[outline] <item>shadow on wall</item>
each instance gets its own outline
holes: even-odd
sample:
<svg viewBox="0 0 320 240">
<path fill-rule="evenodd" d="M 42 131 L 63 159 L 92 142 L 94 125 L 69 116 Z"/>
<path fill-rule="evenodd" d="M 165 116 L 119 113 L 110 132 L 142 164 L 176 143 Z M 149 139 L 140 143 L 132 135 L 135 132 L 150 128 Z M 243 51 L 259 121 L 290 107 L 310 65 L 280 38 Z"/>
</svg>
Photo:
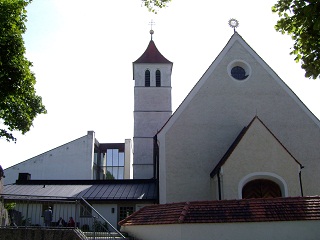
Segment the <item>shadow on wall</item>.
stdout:
<svg viewBox="0 0 320 240">
<path fill-rule="evenodd" d="M 38 240 L 49 239 L 70 240 L 78 240 L 80 239 L 78 235 L 76 234 L 74 230 L 70 229 L 43 229 L 39 228 L 35 229 L 27 228 L 5 228 L 1 229 L 0 227 L 0 240 L 22 240 L 27 239 Z"/>
</svg>

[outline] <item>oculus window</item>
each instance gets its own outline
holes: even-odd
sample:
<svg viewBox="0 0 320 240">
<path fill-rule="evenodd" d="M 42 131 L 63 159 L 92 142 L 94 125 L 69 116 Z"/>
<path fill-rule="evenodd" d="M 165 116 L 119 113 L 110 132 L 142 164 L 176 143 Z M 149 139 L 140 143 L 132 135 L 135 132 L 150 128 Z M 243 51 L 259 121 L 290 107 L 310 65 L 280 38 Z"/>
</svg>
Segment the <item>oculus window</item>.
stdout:
<svg viewBox="0 0 320 240">
<path fill-rule="evenodd" d="M 251 75 L 251 69 L 250 65 L 246 62 L 242 60 L 235 60 L 231 62 L 230 62 L 227 67 L 228 74 L 233 80 L 242 81 L 247 80 Z"/>
</svg>

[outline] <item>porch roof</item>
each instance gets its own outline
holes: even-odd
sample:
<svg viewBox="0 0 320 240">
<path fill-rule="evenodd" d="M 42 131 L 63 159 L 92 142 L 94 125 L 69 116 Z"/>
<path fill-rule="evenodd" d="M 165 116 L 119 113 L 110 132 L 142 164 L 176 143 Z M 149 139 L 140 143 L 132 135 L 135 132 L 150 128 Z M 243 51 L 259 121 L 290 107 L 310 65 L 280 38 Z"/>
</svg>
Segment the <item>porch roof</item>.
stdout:
<svg viewBox="0 0 320 240">
<path fill-rule="evenodd" d="M 120 222 L 119 225 L 147 225 L 170 224 L 201 223 L 224 223 L 247 222 L 260 222 L 283 221 L 312 220 L 320 220 L 320 196 L 315 197 L 302 197 L 258 199 L 227 200 L 213 201 L 184 202 L 178 203 L 154 205 L 147 206 L 139 210 Z"/>
<path fill-rule="evenodd" d="M 31 196 L 34 198 L 46 198 L 44 197 L 77 199 L 82 197 L 87 200 L 101 200 L 105 201 L 126 200 L 141 200 L 139 201 L 148 200 L 157 201 L 158 197 L 158 191 L 157 182 L 154 180 L 103 180 L 99 181 L 91 180 L 29 180 L 21 182 L 21 181 L 14 184 L 4 186 L 3 193 L 5 198 L 16 199 L 21 197 L 19 196 Z"/>
</svg>

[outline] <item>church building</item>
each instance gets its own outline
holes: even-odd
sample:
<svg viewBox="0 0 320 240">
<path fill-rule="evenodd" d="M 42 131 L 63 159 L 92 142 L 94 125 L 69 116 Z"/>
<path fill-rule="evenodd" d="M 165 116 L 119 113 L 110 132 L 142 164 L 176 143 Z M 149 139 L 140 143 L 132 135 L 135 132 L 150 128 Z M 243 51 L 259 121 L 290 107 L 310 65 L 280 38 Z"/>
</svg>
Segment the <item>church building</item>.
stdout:
<svg viewBox="0 0 320 240">
<path fill-rule="evenodd" d="M 154 167 L 155 175 L 159 180 L 159 205 L 147 206 L 121 222 L 122 230 L 139 239 L 278 239 L 317 239 L 320 234 L 318 227 L 320 216 L 319 194 L 320 190 L 319 176 L 320 164 L 320 122 L 314 115 L 268 65 L 245 41 L 238 33 L 234 32 L 227 44 L 166 123 L 159 129 L 154 137 Z M 142 66 L 141 74 L 148 71 L 148 66 Z"/>
<path fill-rule="evenodd" d="M 19 171 L 29 172 L 32 176 L 37 176 L 37 166 L 58 154 L 61 161 L 64 157 L 72 158 L 68 151 L 78 149 L 76 145 L 87 146 L 89 157 L 82 163 L 89 169 L 83 176 L 80 170 L 77 179 L 107 179 L 108 173 L 114 177 L 133 178 L 132 182 L 139 180 L 137 188 L 143 184 L 152 190 L 152 197 L 146 199 L 144 192 L 139 192 L 140 199 L 132 195 L 132 210 L 136 212 L 120 222 L 121 230 L 138 239 L 147 240 L 167 239 L 171 240 L 186 239 L 317 239 L 320 234 L 319 224 L 320 220 L 320 183 L 319 179 L 320 165 L 320 121 L 285 83 L 236 31 L 216 58 L 173 114 L 171 103 L 171 76 L 173 64 L 161 54 L 152 38 L 153 34 L 151 29 L 151 39 L 144 53 L 133 63 L 134 95 L 134 110 L 133 162 L 129 156 L 131 147 L 130 139 L 122 145 L 98 144 L 92 132 L 75 144 L 65 145 L 57 152 L 49 152 L 44 156 L 32 159 L 5 170 L 5 175 L 17 176 Z M 108 153 L 108 149 L 119 149 L 109 153 L 118 155 L 116 163 L 123 163 L 123 171 L 119 174 L 119 166 L 114 166 L 117 171 L 108 170 Z M 25 163 L 35 167 L 23 168 Z M 136 206 L 140 201 L 141 209 Z M 85 144 L 87 137 L 90 144 Z"/>
</svg>

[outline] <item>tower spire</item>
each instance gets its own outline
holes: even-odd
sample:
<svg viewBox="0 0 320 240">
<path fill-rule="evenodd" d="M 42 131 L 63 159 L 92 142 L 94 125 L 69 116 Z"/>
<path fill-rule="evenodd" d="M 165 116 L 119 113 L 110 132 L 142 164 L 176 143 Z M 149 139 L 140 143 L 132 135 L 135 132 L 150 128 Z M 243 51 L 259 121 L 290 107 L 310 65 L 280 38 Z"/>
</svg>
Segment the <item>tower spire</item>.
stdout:
<svg viewBox="0 0 320 240">
<path fill-rule="evenodd" d="M 150 23 L 149 21 L 149 25 L 151 25 L 151 28 L 149 32 L 151 36 L 151 42 L 153 40 L 152 37 L 154 33 L 154 30 L 152 28 L 153 25 L 155 25 L 155 23 L 152 19 Z"/>
</svg>

